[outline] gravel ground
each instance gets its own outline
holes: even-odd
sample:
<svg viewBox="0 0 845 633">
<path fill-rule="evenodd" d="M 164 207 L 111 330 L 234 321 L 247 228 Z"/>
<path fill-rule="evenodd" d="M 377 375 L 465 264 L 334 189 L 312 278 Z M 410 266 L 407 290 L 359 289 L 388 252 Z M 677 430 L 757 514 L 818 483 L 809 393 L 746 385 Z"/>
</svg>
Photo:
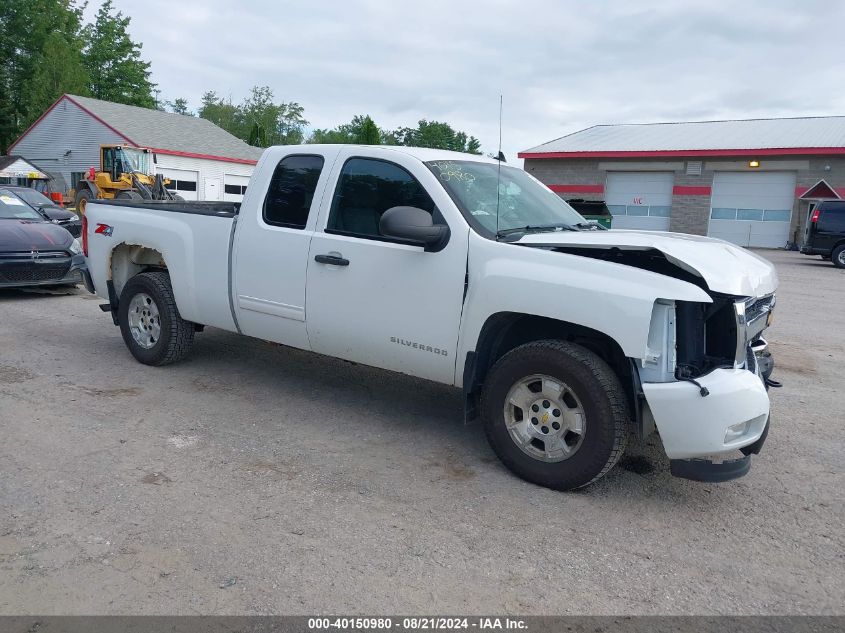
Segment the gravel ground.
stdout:
<svg viewBox="0 0 845 633">
<path fill-rule="evenodd" d="M 782 284 L 770 339 L 784 388 L 772 391 L 774 422 L 767 444 L 746 478 L 724 484 L 699 484 L 669 477 L 667 460 L 655 445 L 638 447 L 600 483 L 580 493 L 556 493 L 510 476 L 493 455 L 477 425 L 463 426 L 461 395 L 446 387 L 211 330 L 199 336 L 190 360 L 175 366 L 154 369 L 135 363 L 124 347 L 118 330 L 83 290 L 69 296 L 0 290 L 0 614 L 522 613 L 526 614 L 845 614 L 845 491 L 841 361 L 845 350 L 845 271 L 795 252 L 765 252 L 778 266 Z"/>
</svg>

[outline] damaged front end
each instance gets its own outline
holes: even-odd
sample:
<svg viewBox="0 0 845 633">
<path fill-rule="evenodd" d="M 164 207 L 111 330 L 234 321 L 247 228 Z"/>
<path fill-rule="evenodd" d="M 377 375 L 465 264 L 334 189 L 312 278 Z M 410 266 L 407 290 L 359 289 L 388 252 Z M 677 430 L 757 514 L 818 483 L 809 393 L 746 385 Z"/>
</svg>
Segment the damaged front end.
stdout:
<svg viewBox="0 0 845 633">
<path fill-rule="evenodd" d="M 768 385 L 774 364 L 766 342 L 762 337 L 762 333 L 770 324 L 776 299 L 774 294 L 758 298 L 734 297 L 711 293 L 713 303 L 707 304 L 680 301 L 676 303 L 676 343 L 677 355 L 676 378 L 680 380 L 693 380 L 718 368 L 744 368 L 758 375 Z"/>
</svg>

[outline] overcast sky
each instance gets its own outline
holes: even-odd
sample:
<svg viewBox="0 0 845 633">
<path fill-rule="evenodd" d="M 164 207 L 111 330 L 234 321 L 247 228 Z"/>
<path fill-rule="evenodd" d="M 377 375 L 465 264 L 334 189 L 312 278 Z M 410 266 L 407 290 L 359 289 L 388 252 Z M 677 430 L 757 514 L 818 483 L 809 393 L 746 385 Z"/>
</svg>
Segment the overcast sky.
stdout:
<svg viewBox="0 0 845 633">
<path fill-rule="evenodd" d="M 214 90 L 239 102 L 255 84 L 271 86 L 278 100 L 301 102 L 312 127 L 332 127 L 358 114 L 370 114 L 381 128 L 412 125 L 421 118 L 442 120 L 479 138 L 485 151 L 494 151 L 497 145 L 499 93 L 504 95 L 503 148 L 512 163 L 516 152 L 598 123 L 641 122 L 845 114 L 845 30 L 845 3 L 835 1 L 745 2 L 715 0 L 582 2 L 516 0 L 431 0 L 412 2 L 383 0 L 292 2 L 265 0 L 115 0 L 115 6 L 131 17 L 130 35 L 142 44 L 163 100 L 186 97 L 195 110 L 204 91 Z"/>
</svg>

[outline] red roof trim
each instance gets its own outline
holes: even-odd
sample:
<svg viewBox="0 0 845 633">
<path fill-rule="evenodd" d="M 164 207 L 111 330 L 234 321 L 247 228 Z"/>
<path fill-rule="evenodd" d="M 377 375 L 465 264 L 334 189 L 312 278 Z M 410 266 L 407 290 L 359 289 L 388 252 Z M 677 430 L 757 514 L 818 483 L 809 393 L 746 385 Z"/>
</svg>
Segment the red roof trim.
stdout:
<svg viewBox="0 0 845 633">
<path fill-rule="evenodd" d="M 604 193 L 604 186 L 600 184 L 551 184 L 547 187 L 554 192 L 561 193 Z"/>
<path fill-rule="evenodd" d="M 156 148 L 150 148 L 152 152 L 168 155 L 209 160 L 213 160 L 227 162 L 250 165 L 257 165 L 257 160 L 237 158 L 203 154 Z"/>
<path fill-rule="evenodd" d="M 710 195 L 712 190 L 710 186 L 685 186 L 677 185 L 673 187 L 673 195 L 686 195 L 699 196 Z"/>
<path fill-rule="evenodd" d="M 692 150 L 664 150 L 642 151 L 592 151 L 570 152 L 518 152 L 518 158 L 529 159 L 584 158 L 638 158 L 649 157 L 653 158 L 666 157 L 695 156 L 717 156 L 721 157 L 734 156 L 746 156 L 750 157 L 796 155 L 845 155 L 845 147 L 807 147 L 803 148 L 734 149 Z"/>
</svg>

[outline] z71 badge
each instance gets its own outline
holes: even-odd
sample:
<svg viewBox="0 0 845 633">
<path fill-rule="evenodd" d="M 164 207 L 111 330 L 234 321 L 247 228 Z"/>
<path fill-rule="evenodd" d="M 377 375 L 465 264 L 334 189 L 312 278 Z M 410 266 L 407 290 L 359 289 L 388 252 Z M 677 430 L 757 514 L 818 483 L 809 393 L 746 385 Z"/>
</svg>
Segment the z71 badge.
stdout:
<svg viewBox="0 0 845 633">
<path fill-rule="evenodd" d="M 113 227 L 106 224 L 98 223 L 94 233 L 103 235 L 108 237 L 112 236 L 113 232 Z"/>
</svg>

